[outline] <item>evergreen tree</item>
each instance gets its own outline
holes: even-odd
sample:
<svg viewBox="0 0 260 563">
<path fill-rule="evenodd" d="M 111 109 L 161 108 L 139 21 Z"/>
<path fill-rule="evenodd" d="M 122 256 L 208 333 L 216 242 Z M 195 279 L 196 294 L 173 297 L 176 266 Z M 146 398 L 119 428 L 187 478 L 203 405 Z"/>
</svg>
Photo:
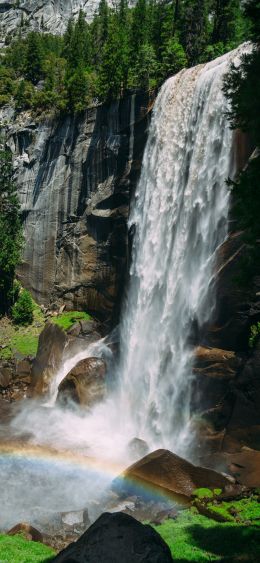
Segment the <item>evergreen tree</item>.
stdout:
<svg viewBox="0 0 260 563">
<path fill-rule="evenodd" d="M 189 64 L 193 65 L 198 63 L 203 55 L 204 51 L 209 40 L 209 29 L 208 6 L 207 0 L 186 0 L 183 6 L 182 23 L 182 41 Z"/>
<path fill-rule="evenodd" d="M 27 325 L 31 324 L 33 321 L 33 313 L 34 307 L 30 292 L 24 289 L 20 293 L 16 302 L 12 308 L 12 316 L 13 320 L 16 324 Z"/>
<path fill-rule="evenodd" d="M 13 180 L 12 159 L 10 151 L 0 148 L 0 315 L 8 313 L 13 302 L 14 290 L 15 269 L 20 259 L 22 242 L 21 225 L 19 213 L 20 208 L 18 199 L 16 186 Z"/>
<path fill-rule="evenodd" d="M 214 17 L 214 25 L 212 39 L 213 44 L 217 43 L 230 44 L 232 46 L 243 40 L 243 25 L 241 8 L 241 4 L 240 0 L 215 0 L 213 9 Z"/>
<path fill-rule="evenodd" d="M 187 65 L 187 58 L 184 50 L 181 44 L 174 38 L 170 38 L 166 43 L 162 54 L 161 77 L 164 80 L 170 76 L 175 74 L 179 72 L 183 68 Z"/>
<path fill-rule="evenodd" d="M 26 56 L 24 66 L 24 74 L 26 79 L 30 81 L 35 85 L 43 78 L 43 72 L 42 68 L 44 56 L 43 53 L 43 48 L 40 33 L 32 32 L 28 34 L 26 42 Z"/>
</svg>

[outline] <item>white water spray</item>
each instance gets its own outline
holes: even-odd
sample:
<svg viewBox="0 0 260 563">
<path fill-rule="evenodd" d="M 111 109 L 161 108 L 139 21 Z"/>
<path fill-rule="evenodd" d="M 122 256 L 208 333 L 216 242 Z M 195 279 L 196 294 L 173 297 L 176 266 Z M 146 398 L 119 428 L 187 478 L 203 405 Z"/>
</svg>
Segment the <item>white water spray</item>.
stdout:
<svg viewBox="0 0 260 563">
<path fill-rule="evenodd" d="M 229 207 L 229 192 L 225 180 L 234 173 L 232 134 L 226 116 L 227 102 L 222 91 L 223 77 L 231 61 L 235 61 L 240 53 L 239 49 L 208 64 L 182 71 L 163 85 L 156 102 L 143 161 L 142 171 L 130 219 L 130 225 L 135 227 L 130 287 L 122 325 L 122 350 L 120 410 L 121 424 L 126 430 L 126 434 L 144 438 L 152 448 L 164 446 L 180 454 L 186 454 L 190 436 L 190 410 L 192 367 L 192 348 L 189 341 L 193 330 L 205 324 L 212 316 L 215 304 L 214 279 L 214 268 L 217 248 L 226 238 Z"/>
</svg>

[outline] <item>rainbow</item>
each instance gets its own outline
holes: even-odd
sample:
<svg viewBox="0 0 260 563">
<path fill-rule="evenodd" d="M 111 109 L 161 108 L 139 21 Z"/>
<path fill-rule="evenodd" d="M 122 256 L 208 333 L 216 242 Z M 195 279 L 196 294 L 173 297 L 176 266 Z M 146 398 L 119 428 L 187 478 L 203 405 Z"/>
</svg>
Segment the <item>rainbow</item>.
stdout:
<svg viewBox="0 0 260 563">
<path fill-rule="evenodd" d="M 59 450 L 46 446 L 11 441 L 8 443 L 0 443 L 0 462 L 7 460 L 18 462 L 23 460 L 30 464 L 48 464 L 54 469 L 58 471 L 70 470 L 88 473 L 95 473 L 101 477 L 106 477 L 108 481 L 112 482 L 115 478 L 120 490 L 120 482 L 125 483 L 130 489 L 134 488 L 137 495 L 146 498 L 150 498 L 167 501 L 173 500 L 173 495 L 168 491 L 157 486 L 150 482 L 145 481 L 141 482 L 133 477 L 129 478 L 124 475 L 125 465 L 117 463 L 104 459 L 98 459 L 84 455 L 76 451 L 64 450 Z"/>
</svg>

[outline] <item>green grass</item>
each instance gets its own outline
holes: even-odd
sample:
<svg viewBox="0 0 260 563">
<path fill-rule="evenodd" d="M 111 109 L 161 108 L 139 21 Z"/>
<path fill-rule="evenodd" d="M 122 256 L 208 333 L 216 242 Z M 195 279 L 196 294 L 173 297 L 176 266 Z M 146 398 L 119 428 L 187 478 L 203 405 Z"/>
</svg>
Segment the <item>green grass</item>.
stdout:
<svg viewBox="0 0 260 563">
<path fill-rule="evenodd" d="M 252 562 L 260 561 L 260 529 L 253 523 L 250 525 L 243 525 L 229 522 L 225 523 L 219 523 L 207 517 L 200 515 L 192 508 L 181 513 L 176 520 L 169 519 L 162 524 L 154 527 L 166 542 L 170 548 L 174 561 L 181 563 L 187 562 L 222 561 L 228 562 L 241 560 L 242 561 Z"/>
<path fill-rule="evenodd" d="M 39 335 L 43 329 L 45 324 L 45 319 L 43 313 L 38 305 L 34 302 L 33 323 L 28 326 L 20 326 L 16 325 L 7 317 L 0 318 L 0 343 L 6 346 L 0 350 L 0 359 L 6 360 L 11 359 L 14 357 L 35 356 L 37 351 Z M 70 312 L 65 312 L 57 317 L 51 317 L 50 320 L 61 328 L 66 331 L 76 322 L 80 320 L 90 320 L 91 316 L 85 312 L 74 311 Z"/>
<path fill-rule="evenodd" d="M 80 320 L 90 320 L 91 316 L 85 312 L 74 311 L 71 311 L 63 313 L 57 317 L 52 318 L 52 322 L 53 322 L 66 331 L 66 330 L 70 329 L 73 325 L 75 323 Z"/>
<path fill-rule="evenodd" d="M 19 534 L 14 536 L 0 535 L 0 561 L 4 563 L 43 563 L 49 561 L 51 561 L 55 553 L 53 549 L 43 544 L 36 542 L 26 540 L 22 535 Z"/>
</svg>

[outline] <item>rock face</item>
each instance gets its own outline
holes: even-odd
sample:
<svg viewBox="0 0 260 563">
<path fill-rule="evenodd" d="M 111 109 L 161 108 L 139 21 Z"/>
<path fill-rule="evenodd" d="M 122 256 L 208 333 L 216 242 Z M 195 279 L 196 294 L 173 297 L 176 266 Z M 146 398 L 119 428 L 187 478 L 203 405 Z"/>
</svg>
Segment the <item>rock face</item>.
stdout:
<svg viewBox="0 0 260 563">
<path fill-rule="evenodd" d="M 135 94 L 112 104 L 90 108 L 82 116 L 34 122 L 28 113 L 15 118 L 2 112 L 2 120 L 8 122 L 7 131 L 8 143 L 13 153 L 20 198 L 22 206 L 26 244 L 24 249 L 23 264 L 18 273 L 24 286 L 28 288 L 39 303 L 48 304 L 54 302 L 66 304 L 68 308 L 83 309 L 90 311 L 102 320 L 111 318 L 118 310 L 127 270 L 128 254 L 128 243 L 127 220 L 130 196 L 134 189 L 140 169 L 151 105 L 147 94 Z"/>
<path fill-rule="evenodd" d="M 141 524 L 130 516 L 119 512 L 114 514 L 104 513 L 100 517 L 81 537 L 77 542 L 71 544 L 52 560 L 57 563 L 69 562 L 80 563 L 155 563 L 171 563 L 173 560 L 169 548 L 157 532 L 150 526 Z"/>
<path fill-rule="evenodd" d="M 179 457 L 168 450 L 160 449 L 146 456 L 131 466 L 118 478 L 113 482 L 113 488 L 122 494 L 128 494 L 132 492 L 140 485 L 153 487 L 161 489 L 181 497 L 190 497 L 195 489 L 200 488 L 219 488 L 223 490 L 231 490 L 234 486 L 231 480 L 219 473 L 210 469 L 196 466 Z"/>
<path fill-rule="evenodd" d="M 78 15 L 81 8 L 86 15 L 87 20 L 90 21 L 99 5 L 99 0 L 18 0 L 0 0 L 0 24 L 1 32 L 0 37 L 2 41 L 7 37 L 12 35 L 20 29 L 22 33 L 32 30 L 57 34 L 62 34 L 65 30 L 68 22 L 71 17 L 75 19 Z M 108 5 L 113 3 L 108 0 Z"/>
<path fill-rule="evenodd" d="M 30 396 L 35 398 L 35 397 L 47 395 L 54 375 L 61 365 L 63 354 L 67 339 L 65 332 L 56 325 L 51 323 L 47 323 L 44 329 L 40 334 L 37 354 L 32 367 L 32 381 L 30 391 Z"/>
<path fill-rule="evenodd" d="M 69 405 L 72 402 L 84 406 L 91 407 L 96 403 L 104 399 L 106 391 L 105 381 L 106 365 L 105 361 L 99 358 L 92 357 L 82 360 L 73 368 L 60 384 L 58 390 L 57 402 L 63 406 Z"/>
</svg>

